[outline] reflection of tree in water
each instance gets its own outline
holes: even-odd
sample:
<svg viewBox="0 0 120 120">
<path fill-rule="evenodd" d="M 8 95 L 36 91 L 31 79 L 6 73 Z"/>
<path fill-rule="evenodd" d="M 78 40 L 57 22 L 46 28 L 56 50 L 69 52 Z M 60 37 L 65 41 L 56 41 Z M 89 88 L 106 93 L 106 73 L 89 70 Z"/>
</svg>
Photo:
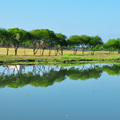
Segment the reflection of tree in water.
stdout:
<svg viewBox="0 0 120 120">
<path fill-rule="evenodd" d="M 0 87 L 6 87 L 4 86 L 15 88 L 22 87 L 29 84 L 33 86 L 39 87 L 37 86 L 46 87 L 54 84 L 54 82 L 60 82 L 64 80 L 65 78 L 65 74 L 66 76 L 67 69 L 60 68 L 60 70 L 59 71 L 55 71 L 52 67 L 51 70 L 49 67 L 47 71 L 49 72 L 46 72 L 46 69 L 44 73 L 42 69 L 42 75 L 39 74 L 38 69 L 35 68 L 35 67 L 34 65 L 32 72 L 25 73 L 19 72 L 17 74 L 13 74 L 15 73 L 8 75 L 10 74 L 6 74 L 2 73 L 0 76 Z M 36 71 L 34 70 L 36 69 Z M 59 80 L 58 78 L 59 76 Z"/>
<path fill-rule="evenodd" d="M 93 79 L 98 79 L 101 75 L 103 71 L 105 71 L 109 74 L 114 75 L 119 75 L 120 73 L 120 66 L 118 65 L 113 65 L 111 66 L 105 65 L 101 67 L 97 65 L 92 65 L 89 67 L 83 66 L 78 68 L 72 67 L 68 69 L 69 68 L 65 68 L 57 66 L 44 66 L 40 65 L 42 66 L 33 66 L 33 69 L 31 71 L 27 72 L 25 72 L 25 67 L 20 67 L 24 69 L 21 69 L 21 71 L 17 71 L 17 73 L 16 74 L 14 70 L 11 74 L 9 72 L 5 73 L 6 70 L 9 71 L 9 69 L 7 66 L 7 70 L 5 67 L 5 70 L 1 73 L 0 74 L 0 86 L 1 88 L 6 86 L 8 87 L 15 88 L 22 87 L 26 85 L 29 85 L 37 87 L 47 87 L 52 85 L 56 82 L 60 82 L 65 80 L 66 78 L 66 76 L 73 80 L 85 80 L 95 78 Z"/>
<path fill-rule="evenodd" d="M 102 67 L 104 72 L 105 70 L 108 74 L 109 75 L 120 75 L 120 65 L 111 65 L 113 66 L 109 65 L 105 65 Z"/>
<path fill-rule="evenodd" d="M 67 75 L 70 79 L 74 80 L 78 80 L 78 79 L 82 80 L 86 80 L 92 78 L 97 79 L 101 76 L 102 70 L 99 66 L 96 66 L 92 67 L 92 66 L 88 68 L 85 68 L 84 65 L 82 69 L 77 68 L 77 69 L 73 67 L 68 70 Z"/>
<path fill-rule="evenodd" d="M 38 75 L 34 76 L 34 75 L 30 77 L 34 77 L 32 78 L 35 80 L 31 81 L 31 85 L 34 86 L 39 86 L 46 87 L 50 85 L 53 85 L 55 81 L 56 82 L 60 82 L 64 80 L 65 80 L 65 76 L 67 71 L 67 69 L 62 69 L 62 67 L 59 71 L 55 71 L 52 69 L 48 72 L 50 73 L 43 73 L 43 75 L 42 76 Z"/>
</svg>

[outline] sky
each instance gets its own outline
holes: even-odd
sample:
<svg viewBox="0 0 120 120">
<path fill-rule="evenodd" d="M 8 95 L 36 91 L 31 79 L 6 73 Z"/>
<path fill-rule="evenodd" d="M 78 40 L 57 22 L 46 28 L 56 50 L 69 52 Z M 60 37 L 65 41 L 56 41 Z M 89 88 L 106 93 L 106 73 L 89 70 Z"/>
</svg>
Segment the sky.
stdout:
<svg viewBox="0 0 120 120">
<path fill-rule="evenodd" d="M 0 28 L 6 28 L 4 29 L 19 27 L 17 28 L 23 29 L 29 31 L 35 29 L 47 29 L 52 30 L 56 33 L 61 33 L 69 37 L 73 35 L 85 35 L 94 36 L 98 35 L 102 38 L 103 42 L 107 42 L 109 39 L 113 39 L 120 38 L 120 0 L 0 0 Z"/>
</svg>

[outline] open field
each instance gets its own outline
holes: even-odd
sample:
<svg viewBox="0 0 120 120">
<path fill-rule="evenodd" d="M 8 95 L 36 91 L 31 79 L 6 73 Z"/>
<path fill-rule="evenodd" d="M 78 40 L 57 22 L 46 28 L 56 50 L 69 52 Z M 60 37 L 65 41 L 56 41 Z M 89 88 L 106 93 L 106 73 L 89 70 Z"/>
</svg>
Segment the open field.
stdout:
<svg viewBox="0 0 120 120">
<path fill-rule="evenodd" d="M 33 49 L 29 49 L 25 48 L 27 49 L 21 48 L 18 49 L 18 54 L 16 55 L 33 55 Z M 109 51 L 97 51 L 96 50 L 95 55 L 105 54 L 109 54 Z M 0 55 L 6 55 L 7 49 L 5 48 L 0 48 Z M 73 50 L 64 50 L 64 55 L 73 55 Z M 15 51 L 14 48 L 10 48 L 9 51 L 9 55 L 14 55 L 15 54 L 14 51 Z M 49 52 L 49 50 L 45 50 L 44 52 L 44 56 L 48 56 Z M 85 50 L 84 55 L 90 55 L 91 53 L 91 51 L 86 51 Z M 51 52 L 52 57 L 53 56 L 55 56 L 55 52 L 53 49 Z M 75 55 L 82 55 L 82 52 L 81 51 L 77 51 L 77 54 Z M 37 54 L 35 55 L 41 55 L 41 50 L 38 50 Z M 114 51 L 114 54 L 118 54 L 117 50 L 115 53 Z M 60 56 L 60 54 L 57 55 Z"/>
<path fill-rule="evenodd" d="M 48 56 L 48 52 L 50 51 L 46 50 L 45 49 L 44 56 L 41 56 L 40 53 L 40 49 L 38 52 L 34 57 L 33 54 L 33 50 L 31 49 L 25 49 L 25 53 L 24 55 L 24 50 L 23 48 L 19 48 L 18 51 L 18 55 L 16 56 L 14 56 L 14 48 L 10 48 L 8 57 L 6 54 L 6 48 L 0 48 L 0 63 L 2 64 L 6 64 L 10 63 L 15 64 L 13 63 L 20 64 L 25 64 L 23 63 L 29 64 L 27 63 L 35 64 L 39 64 L 39 58 L 43 59 L 42 60 L 41 63 L 74 63 L 97 62 L 119 62 L 120 60 L 120 55 L 117 51 L 113 54 L 109 54 L 109 51 L 97 51 L 96 50 L 95 55 L 91 55 L 91 52 L 89 51 L 85 51 L 84 55 L 83 56 L 81 51 L 78 51 L 76 55 L 73 55 L 73 51 L 71 50 L 64 50 L 64 54 L 62 57 L 59 53 L 56 57 L 55 54 L 54 50 L 52 50 L 51 55 L 52 56 Z"/>
</svg>

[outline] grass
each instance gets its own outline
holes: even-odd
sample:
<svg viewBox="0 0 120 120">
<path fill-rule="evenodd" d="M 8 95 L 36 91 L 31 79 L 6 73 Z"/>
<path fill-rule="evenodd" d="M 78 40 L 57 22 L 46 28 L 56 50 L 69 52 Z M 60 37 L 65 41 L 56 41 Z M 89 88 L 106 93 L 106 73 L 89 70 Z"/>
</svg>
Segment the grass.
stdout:
<svg viewBox="0 0 120 120">
<path fill-rule="evenodd" d="M 33 55 L 33 49 L 27 49 L 26 47 L 25 51 L 25 54 L 24 53 L 24 48 L 18 48 L 18 55 L 27 55 L 28 56 L 29 55 Z M 69 55 L 67 56 L 73 55 L 73 50 L 64 50 L 64 55 Z M 96 50 L 95 55 L 105 54 L 109 54 L 109 51 L 97 51 Z M 5 48 L 0 48 L 0 55 L 6 55 L 7 49 Z M 14 48 L 10 48 L 9 51 L 9 55 L 14 55 Z M 86 51 L 85 50 L 84 55 L 90 55 L 91 53 L 91 51 Z M 47 56 L 48 56 L 49 52 L 49 50 L 45 50 L 44 55 Z M 77 54 L 75 55 L 79 55 L 77 56 L 82 55 L 82 52 L 81 51 L 77 51 Z M 52 50 L 51 55 L 54 56 L 55 54 L 54 50 Z M 40 51 L 39 49 L 36 55 L 40 55 Z M 114 52 L 114 54 L 117 54 L 117 52 Z"/>
<path fill-rule="evenodd" d="M 58 56 L 55 56 L 54 50 L 52 50 L 51 55 L 52 56 L 48 56 L 49 51 L 47 50 L 45 50 L 44 55 L 45 56 L 41 56 L 40 53 L 40 49 L 34 57 L 33 54 L 33 50 L 31 49 L 25 49 L 25 56 L 24 54 L 24 50 L 23 48 L 19 48 L 18 51 L 18 55 L 16 56 L 14 56 L 14 48 L 10 48 L 8 57 L 6 54 L 6 48 L 0 48 L 0 63 L 3 64 L 11 63 L 12 64 L 33 64 L 46 63 L 44 64 L 49 63 L 50 64 L 59 63 L 79 63 L 77 64 L 92 62 L 118 62 L 120 59 L 120 55 L 116 52 L 113 53 L 115 54 L 109 54 L 109 52 L 107 51 L 97 51 L 96 50 L 95 55 L 91 55 L 91 52 L 89 51 L 85 51 L 84 55 L 83 56 L 81 51 L 78 51 L 76 55 L 73 55 L 73 51 L 71 50 L 64 50 L 64 55 L 62 56 L 61 57 L 59 53 Z M 38 62 L 39 58 L 42 58 L 42 62 Z"/>
</svg>

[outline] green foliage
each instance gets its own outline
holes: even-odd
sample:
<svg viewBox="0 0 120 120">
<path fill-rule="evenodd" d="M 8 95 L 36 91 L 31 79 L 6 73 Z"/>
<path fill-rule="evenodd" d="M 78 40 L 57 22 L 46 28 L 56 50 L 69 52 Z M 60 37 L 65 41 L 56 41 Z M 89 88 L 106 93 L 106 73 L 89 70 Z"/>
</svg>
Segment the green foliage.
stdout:
<svg viewBox="0 0 120 120">
<path fill-rule="evenodd" d="M 11 36 L 11 41 L 15 49 L 15 55 L 17 55 L 17 50 L 23 42 L 23 41 L 27 39 L 28 35 L 26 31 L 22 29 L 16 28 L 12 28 L 8 29 L 8 31 Z"/>
<path fill-rule="evenodd" d="M 80 38 L 82 39 L 81 44 L 81 46 L 85 47 L 83 46 L 88 46 L 90 44 L 90 40 L 91 40 L 90 36 L 85 35 L 81 35 Z"/>
<path fill-rule="evenodd" d="M 0 41 L 1 43 L 5 41 L 7 37 L 7 30 L 3 28 L 0 28 Z"/>
<path fill-rule="evenodd" d="M 74 35 L 70 37 L 69 38 L 67 41 L 68 45 L 72 48 L 74 48 L 74 50 L 73 54 L 76 55 L 77 51 L 78 50 L 74 47 L 80 46 L 81 42 L 82 42 L 80 36 L 76 35 Z"/>
<path fill-rule="evenodd" d="M 35 55 L 40 47 L 43 49 L 43 52 L 45 48 L 49 48 L 49 50 L 55 45 L 57 44 L 56 37 L 55 33 L 53 31 L 46 29 L 36 29 L 34 30 L 33 30 L 29 32 L 31 35 L 31 39 L 33 46 L 33 51 L 34 55 Z"/>
<path fill-rule="evenodd" d="M 61 33 L 56 33 L 57 40 L 57 44 L 61 46 L 67 46 L 67 40 L 66 42 L 67 37 Z"/>
<path fill-rule="evenodd" d="M 78 46 L 82 43 L 81 42 L 80 36 L 76 35 L 72 35 L 74 36 L 69 37 L 67 41 L 69 46 L 75 47 L 73 46 Z"/>
<path fill-rule="evenodd" d="M 98 36 L 93 37 L 93 35 L 90 39 L 89 46 L 91 50 L 91 54 L 93 55 L 95 51 L 95 50 L 99 50 L 101 46 L 102 45 L 103 45 L 102 39 Z"/>
<path fill-rule="evenodd" d="M 103 48 L 110 51 L 110 52 L 114 51 L 113 52 L 116 50 L 120 50 L 120 39 L 119 38 L 117 39 L 110 39 L 105 43 L 103 47 L 105 47 Z"/>
<path fill-rule="evenodd" d="M 61 33 L 56 33 L 56 40 L 57 38 L 56 45 L 59 46 L 60 46 L 61 51 L 61 55 L 63 55 L 63 47 L 66 46 L 67 48 L 67 40 L 66 42 L 67 37 Z"/>
<path fill-rule="evenodd" d="M 27 36 L 27 32 L 25 30 L 17 28 L 12 28 L 8 29 L 8 32 L 11 33 L 12 37 L 11 35 L 13 45 L 16 47 L 18 46 L 18 48 L 20 44 L 25 40 Z"/>
<path fill-rule="evenodd" d="M 86 49 L 90 48 L 91 50 L 92 51 L 94 52 L 91 52 L 91 55 L 92 53 L 93 55 L 95 50 L 100 48 L 100 47 L 103 43 L 101 38 L 98 36 L 93 37 L 92 35 L 92 37 L 85 35 L 77 36 L 79 35 L 74 35 L 70 37 L 67 41 L 70 46 L 75 47 L 73 46 L 77 46 L 81 47 L 82 53 L 83 55 L 85 50 Z"/>
</svg>

